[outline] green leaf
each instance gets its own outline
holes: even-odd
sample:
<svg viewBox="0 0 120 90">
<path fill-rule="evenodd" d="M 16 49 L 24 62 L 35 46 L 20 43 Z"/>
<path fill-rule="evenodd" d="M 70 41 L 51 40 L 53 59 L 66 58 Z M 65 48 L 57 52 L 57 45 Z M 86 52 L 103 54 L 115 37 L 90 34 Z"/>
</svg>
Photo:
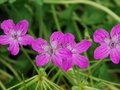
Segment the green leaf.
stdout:
<svg viewBox="0 0 120 90">
<path fill-rule="evenodd" d="M 6 2 L 8 0 L 0 0 L 0 4 L 2 4 Z"/>
<path fill-rule="evenodd" d="M 92 8 L 88 6 L 84 7 L 86 8 L 85 11 L 82 16 L 81 19 L 82 22 L 87 25 L 99 24 L 103 22 L 105 22 L 103 21 L 107 18 L 105 13 L 101 11 L 94 8 Z"/>
<path fill-rule="evenodd" d="M 111 74 L 108 72 L 108 68 L 106 64 L 104 63 L 103 63 L 100 68 L 99 71 L 99 78 L 101 78 L 107 80 L 112 80 L 113 79 Z"/>
<path fill-rule="evenodd" d="M 119 6 L 120 6 L 120 0 L 114 0 L 115 3 Z"/>
<path fill-rule="evenodd" d="M 15 2 L 17 0 L 9 0 L 10 5 L 11 4 Z"/>
<path fill-rule="evenodd" d="M 43 0 L 35 0 L 37 4 L 39 4 L 41 7 L 43 4 Z"/>
<path fill-rule="evenodd" d="M 59 17 L 63 19 L 69 19 L 69 20 L 73 18 L 71 18 L 73 14 L 74 9 L 75 10 L 77 6 L 78 5 L 70 5 L 70 6 L 66 8 L 66 9 L 61 12 L 60 11 Z"/>
</svg>

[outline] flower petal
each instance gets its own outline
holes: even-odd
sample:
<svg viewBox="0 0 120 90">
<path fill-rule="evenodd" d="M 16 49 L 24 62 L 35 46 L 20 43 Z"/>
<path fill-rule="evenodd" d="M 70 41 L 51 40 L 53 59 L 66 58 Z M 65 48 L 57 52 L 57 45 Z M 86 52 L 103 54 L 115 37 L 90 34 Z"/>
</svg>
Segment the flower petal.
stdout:
<svg viewBox="0 0 120 90">
<path fill-rule="evenodd" d="M 70 57 L 72 57 L 72 53 L 69 49 L 65 48 L 59 48 L 58 51 L 59 55 L 65 58 Z"/>
<path fill-rule="evenodd" d="M 33 37 L 29 35 L 24 35 L 26 36 L 22 36 L 20 42 L 21 45 L 31 45 L 34 39 Z"/>
<path fill-rule="evenodd" d="M 96 30 L 93 36 L 95 42 L 100 43 L 104 43 L 104 40 L 107 38 L 109 38 L 109 34 L 106 30 L 102 29 L 97 29 L 99 30 Z"/>
<path fill-rule="evenodd" d="M 19 52 L 19 44 L 15 42 L 11 42 L 9 47 L 8 48 L 8 49 L 11 53 L 13 55 L 17 55 Z"/>
<path fill-rule="evenodd" d="M 33 40 L 32 45 L 33 50 L 34 50 L 40 53 L 47 51 L 48 47 L 49 49 L 47 41 L 41 38 L 37 38 L 39 39 Z"/>
<path fill-rule="evenodd" d="M 108 45 L 103 44 L 102 45 L 96 48 L 94 52 L 94 58 L 97 59 L 102 59 L 107 57 L 110 52 L 110 51 L 107 46 Z"/>
<path fill-rule="evenodd" d="M 66 33 L 64 36 L 64 44 L 65 46 L 69 44 L 73 46 L 74 46 L 75 42 L 74 39 L 75 39 L 74 35 L 70 33 Z"/>
<path fill-rule="evenodd" d="M 74 63 L 80 67 L 81 68 L 87 68 L 89 66 L 88 59 L 87 57 L 80 55 L 74 55 L 73 57 Z"/>
<path fill-rule="evenodd" d="M 10 37 L 6 35 L 0 35 L 0 44 L 5 45 L 10 43 L 10 38 L 9 40 Z"/>
<path fill-rule="evenodd" d="M 62 64 L 62 66 L 59 66 L 66 72 L 67 71 L 71 68 L 72 68 L 74 64 L 73 63 L 71 58 L 64 58 Z"/>
<path fill-rule="evenodd" d="M 116 36 L 114 35 L 119 35 L 120 37 L 120 24 L 115 25 L 112 29 L 110 35 L 111 33 L 111 37 Z"/>
<path fill-rule="evenodd" d="M 63 37 L 64 34 L 61 32 L 55 32 L 51 35 L 50 39 L 50 43 L 55 42 L 56 43 L 55 46 L 56 44 L 59 45 L 62 43 Z"/>
<path fill-rule="evenodd" d="M 17 23 L 15 27 L 15 31 L 21 32 L 21 35 L 25 35 L 26 34 L 28 29 L 29 23 L 27 20 L 21 20 L 21 21 Z"/>
<path fill-rule="evenodd" d="M 37 55 L 36 58 L 36 65 L 38 66 L 42 66 L 48 63 L 50 59 L 50 56 L 45 54 L 39 54 L 41 55 Z"/>
<path fill-rule="evenodd" d="M 87 40 L 82 40 L 81 42 L 77 43 L 75 47 L 78 52 L 81 53 L 86 51 L 92 44 L 93 43 Z"/>
<path fill-rule="evenodd" d="M 1 28 L 2 28 L 5 34 L 9 34 L 9 31 L 13 29 L 15 26 L 14 22 L 12 21 L 14 20 L 9 19 L 8 20 L 4 20 L 1 24 Z"/>
<path fill-rule="evenodd" d="M 53 54 L 52 57 L 53 63 L 56 65 L 62 66 L 62 57 L 58 54 Z"/>
<path fill-rule="evenodd" d="M 118 64 L 120 60 L 120 47 L 119 50 L 115 48 L 111 50 L 110 51 L 110 58 L 114 64 Z"/>
</svg>

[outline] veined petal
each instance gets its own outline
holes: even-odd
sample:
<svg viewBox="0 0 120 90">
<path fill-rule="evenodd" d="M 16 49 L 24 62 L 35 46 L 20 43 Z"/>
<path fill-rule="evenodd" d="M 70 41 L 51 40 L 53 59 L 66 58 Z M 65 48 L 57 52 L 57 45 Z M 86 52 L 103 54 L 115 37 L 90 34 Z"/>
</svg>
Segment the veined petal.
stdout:
<svg viewBox="0 0 120 90">
<path fill-rule="evenodd" d="M 60 66 L 65 72 L 69 70 L 69 69 L 73 67 L 74 64 L 73 63 L 72 58 L 64 58 L 62 62 L 62 66 Z"/>
<path fill-rule="evenodd" d="M 96 48 L 94 52 L 94 58 L 97 59 L 102 59 L 107 57 L 110 52 L 110 51 L 107 45 L 103 44 L 102 45 Z"/>
<path fill-rule="evenodd" d="M 63 44 L 66 45 L 64 46 L 71 44 L 69 45 L 74 46 L 75 42 L 74 39 L 75 39 L 74 35 L 70 33 L 66 33 L 64 36 L 64 40 L 63 38 L 64 42 Z"/>
<path fill-rule="evenodd" d="M 9 31 L 10 32 L 11 29 L 12 31 L 15 26 L 14 22 L 12 21 L 14 20 L 8 19 L 8 20 L 4 20 L 1 24 L 1 28 L 3 29 L 4 33 L 8 35 L 9 33 L 10 35 Z"/>
<path fill-rule="evenodd" d="M 116 36 L 116 35 L 120 37 L 120 24 L 115 25 L 112 29 L 110 34 L 112 36 L 110 37 Z"/>
<path fill-rule="evenodd" d="M 6 35 L 0 35 L 0 44 L 5 45 L 10 43 L 11 41 L 10 42 L 10 37 Z"/>
<path fill-rule="evenodd" d="M 80 53 L 85 52 L 92 44 L 90 41 L 86 40 L 82 40 L 82 41 L 76 44 L 75 49 Z"/>
<path fill-rule="evenodd" d="M 74 55 L 73 57 L 74 63 L 80 67 L 81 68 L 87 68 L 89 66 L 88 59 L 87 57 L 80 55 Z"/>
<path fill-rule="evenodd" d="M 47 51 L 48 49 L 48 45 L 47 41 L 41 38 L 37 38 L 39 39 L 33 40 L 32 45 L 33 50 L 34 50 L 40 53 L 43 52 Z"/>
<path fill-rule="evenodd" d="M 50 56 L 43 53 L 44 54 L 37 55 L 36 58 L 36 65 L 38 66 L 42 66 L 48 63 L 50 59 Z"/>
<path fill-rule="evenodd" d="M 11 42 L 9 47 L 8 48 L 8 49 L 11 53 L 13 55 L 17 55 L 19 52 L 19 44 L 16 42 Z"/>
<path fill-rule="evenodd" d="M 62 64 L 62 57 L 58 54 L 53 54 L 52 57 L 53 62 L 56 66 L 57 65 L 61 66 Z"/>
<path fill-rule="evenodd" d="M 110 58 L 114 64 L 118 64 L 120 61 L 120 50 L 119 52 L 120 48 L 119 49 L 119 50 L 115 48 L 111 50 L 110 51 Z"/>
<path fill-rule="evenodd" d="M 72 53 L 69 49 L 65 48 L 59 48 L 58 51 L 59 55 L 65 58 L 72 57 Z"/>
<path fill-rule="evenodd" d="M 33 37 L 29 35 L 24 35 L 26 36 L 22 36 L 19 43 L 22 45 L 31 45 L 34 39 Z"/>
<path fill-rule="evenodd" d="M 55 32 L 51 35 L 50 39 L 50 43 L 53 43 L 54 42 L 58 45 L 62 43 L 63 37 L 64 34 L 61 32 Z"/>
<path fill-rule="evenodd" d="M 106 30 L 102 29 L 97 29 L 99 30 L 96 30 L 93 36 L 95 42 L 100 43 L 104 43 L 106 41 L 104 41 L 106 38 L 109 39 L 109 34 Z"/>
<path fill-rule="evenodd" d="M 22 20 L 20 21 L 16 24 L 16 25 L 14 30 L 18 32 L 22 35 L 25 35 L 26 34 L 28 29 L 29 23 L 27 20 Z"/>
</svg>

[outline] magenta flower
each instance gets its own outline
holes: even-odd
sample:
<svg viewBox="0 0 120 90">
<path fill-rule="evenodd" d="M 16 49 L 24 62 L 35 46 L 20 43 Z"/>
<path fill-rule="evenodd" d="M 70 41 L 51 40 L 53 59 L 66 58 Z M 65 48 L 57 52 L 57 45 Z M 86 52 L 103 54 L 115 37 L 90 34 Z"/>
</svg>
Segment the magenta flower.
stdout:
<svg viewBox="0 0 120 90">
<path fill-rule="evenodd" d="M 113 27 L 110 33 L 110 36 L 108 32 L 103 29 L 99 29 L 95 31 L 94 36 L 94 41 L 101 44 L 100 45 L 100 46 L 95 49 L 94 54 L 94 58 L 97 59 L 101 59 L 106 58 L 110 53 L 110 58 L 114 64 L 118 64 L 120 60 L 120 24 L 117 24 L 117 25 Z"/>
<path fill-rule="evenodd" d="M 5 20 L 1 23 L 1 27 L 3 30 L 5 34 L 6 35 L 0 35 L 0 44 L 4 45 L 9 44 L 8 50 L 10 51 L 12 55 L 17 55 L 19 52 L 19 45 L 26 45 L 31 44 L 31 42 L 33 39 L 33 37 L 27 34 L 26 35 L 28 28 L 28 24 L 29 24 L 27 20 L 22 20 L 15 25 L 13 21 L 14 20 L 8 19 L 10 20 Z"/>
<path fill-rule="evenodd" d="M 63 35 L 65 35 L 61 32 L 55 32 L 51 35 L 50 40 L 50 44 L 47 43 L 47 41 L 41 38 L 39 38 L 35 40 L 34 41 L 32 44 L 32 48 L 40 54 L 36 56 L 36 65 L 38 66 L 42 66 L 48 63 L 50 60 L 51 58 L 53 60 L 54 64 L 59 65 L 61 65 L 62 61 L 62 58 L 60 52 L 62 48 L 62 43 Z"/>
<path fill-rule="evenodd" d="M 63 68 L 64 71 L 66 71 L 70 68 L 72 68 L 75 63 L 77 65 L 81 68 L 85 68 L 89 66 L 88 59 L 88 58 L 82 55 L 81 54 L 87 50 L 91 45 L 93 43 L 89 42 L 91 41 L 85 40 L 80 41 L 82 42 L 76 43 L 75 44 L 74 37 L 72 34 L 68 33 L 67 33 L 64 35 L 64 39 L 63 44 L 64 48 L 69 50 L 70 51 L 69 56 L 72 56 L 70 57 L 64 57 L 61 68 Z M 65 52 L 63 55 L 65 56 Z"/>
</svg>

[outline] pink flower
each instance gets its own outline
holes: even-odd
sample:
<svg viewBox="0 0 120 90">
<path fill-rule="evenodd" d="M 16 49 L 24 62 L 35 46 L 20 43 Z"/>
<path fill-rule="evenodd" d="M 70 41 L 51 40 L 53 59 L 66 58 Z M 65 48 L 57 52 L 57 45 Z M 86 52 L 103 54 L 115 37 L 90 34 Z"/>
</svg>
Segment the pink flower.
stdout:
<svg viewBox="0 0 120 90">
<path fill-rule="evenodd" d="M 50 40 L 50 44 L 47 43 L 47 41 L 41 38 L 39 38 L 35 40 L 34 41 L 32 44 L 32 48 L 40 54 L 36 56 L 36 65 L 38 66 L 42 66 L 48 63 L 50 60 L 51 58 L 53 60 L 54 64 L 59 65 L 61 65 L 62 61 L 62 58 L 59 52 L 62 48 L 62 44 L 63 34 L 62 32 L 55 32 L 51 35 Z"/>
<path fill-rule="evenodd" d="M 94 53 L 94 57 L 95 59 L 99 59 L 106 58 L 110 53 L 110 58 L 114 64 L 118 64 L 120 60 L 120 24 L 118 24 L 114 26 L 111 31 L 110 34 L 103 29 L 99 29 L 95 31 L 94 36 L 94 41 L 101 44 L 100 45 L 100 46 L 95 49 Z"/>
<path fill-rule="evenodd" d="M 15 25 L 13 21 L 14 20 L 8 19 L 10 20 L 5 20 L 1 23 L 1 27 L 3 30 L 5 34 L 6 35 L 0 35 L 0 44 L 4 45 L 9 44 L 10 44 L 8 48 L 8 49 L 11 53 L 13 55 L 17 55 L 19 52 L 19 45 L 26 45 L 31 44 L 31 42 L 33 39 L 33 37 L 27 34 L 26 35 L 28 28 L 28 24 L 29 24 L 27 20 L 22 20 Z"/>
<path fill-rule="evenodd" d="M 80 41 L 82 42 L 76 43 L 75 44 L 74 37 L 72 34 L 68 33 L 67 32 L 64 36 L 64 38 L 63 45 L 65 49 L 63 51 L 66 49 L 68 49 L 70 51 L 69 56 L 70 56 L 72 57 L 64 57 L 65 56 L 65 52 L 64 54 L 63 52 L 64 58 L 64 60 L 63 58 L 61 69 L 62 67 L 64 71 L 66 71 L 71 68 L 72 68 L 75 63 L 77 65 L 81 68 L 85 68 L 89 66 L 88 62 L 88 58 L 82 55 L 81 54 L 87 50 L 91 45 L 93 43 L 89 42 L 91 41 L 85 40 Z M 67 52 L 66 55 L 68 54 Z"/>
</svg>

